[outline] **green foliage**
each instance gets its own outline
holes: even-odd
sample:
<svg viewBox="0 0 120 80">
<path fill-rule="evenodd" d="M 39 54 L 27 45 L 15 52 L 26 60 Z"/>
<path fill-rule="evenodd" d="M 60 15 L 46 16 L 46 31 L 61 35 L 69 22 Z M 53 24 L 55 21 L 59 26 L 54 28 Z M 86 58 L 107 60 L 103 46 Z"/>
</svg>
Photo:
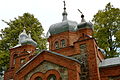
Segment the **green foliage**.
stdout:
<svg viewBox="0 0 120 80">
<path fill-rule="evenodd" d="M 120 44 L 120 9 L 118 8 L 114 8 L 113 5 L 112 5 L 109 3 L 108 3 L 105 8 L 106 9 L 101 10 L 100 9 L 96 15 L 95 14 L 93 20 L 95 28 L 94 27 L 95 32 L 93 33 L 95 33 L 94 37 L 95 37 L 98 43 L 98 45 L 99 47 L 104 49 L 106 53 L 106 58 L 115 57 L 119 56 L 120 50 L 119 52 Z"/>
<path fill-rule="evenodd" d="M 3 22 L 4 22 L 10 27 L 6 27 L 4 30 L 2 28 L 0 35 L 1 40 L 0 41 L 0 71 L 2 67 L 3 66 L 7 66 L 9 62 L 9 49 L 17 45 L 18 43 L 18 37 L 21 32 L 22 32 L 24 27 L 25 27 L 27 33 L 29 33 L 30 30 L 32 38 L 32 39 L 36 41 L 38 45 L 37 47 L 40 49 L 46 49 L 46 38 L 44 38 L 43 29 L 41 24 L 38 20 L 38 19 L 34 17 L 35 16 L 29 13 L 24 13 L 23 16 L 18 16 L 18 18 L 14 18 L 14 20 L 9 20 L 11 21 L 7 22 L 3 20 Z"/>
<path fill-rule="evenodd" d="M 7 69 L 9 65 L 8 62 L 9 64 L 9 55 L 8 51 L 0 51 L 0 72 L 2 72 L 2 71 Z"/>
</svg>

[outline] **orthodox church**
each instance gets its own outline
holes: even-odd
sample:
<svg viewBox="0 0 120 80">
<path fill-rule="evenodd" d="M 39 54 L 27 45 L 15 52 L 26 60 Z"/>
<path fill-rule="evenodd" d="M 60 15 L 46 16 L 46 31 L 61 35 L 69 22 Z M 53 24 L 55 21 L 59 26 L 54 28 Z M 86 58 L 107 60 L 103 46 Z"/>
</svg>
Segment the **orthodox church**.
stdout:
<svg viewBox="0 0 120 80">
<path fill-rule="evenodd" d="M 86 22 L 82 13 L 81 17 L 81 21 L 79 24 L 75 21 L 68 20 L 67 17 L 68 13 L 66 11 L 66 7 L 64 2 L 64 11 L 62 14 L 63 18 L 62 22 L 51 25 L 48 31 L 48 34 L 49 50 L 42 50 L 40 53 L 36 54 L 35 53 L 36 48 L 37 44 L 32 38 L 31 35 L 26 33 L 25 28 L 23 31 L 19 36 L 19 40 L 18 45 L 10 49 L 10 65 L 9 69 L 5 72 L 4 76 L 4 80 L 120 80 L 120 58 L 113 58 L 105 59 L 104 56 L 104 51 L 98 47 L 96 42 L 94 38 L 92 36 L 94 28 L 91 22 Z"/>
</svg>

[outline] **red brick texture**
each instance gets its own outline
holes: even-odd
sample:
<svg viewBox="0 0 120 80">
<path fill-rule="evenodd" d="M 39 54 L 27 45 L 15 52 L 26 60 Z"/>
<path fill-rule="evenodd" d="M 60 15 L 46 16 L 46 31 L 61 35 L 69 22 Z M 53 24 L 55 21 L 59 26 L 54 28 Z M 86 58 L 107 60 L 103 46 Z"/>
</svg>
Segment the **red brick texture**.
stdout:
<svg viewBox="0 0 120 80">
<path fill-rule="evenodd" d="M 54 74 L 56 76 L 56 80 L 61 80 L 61 77 L 58 71 L 54 70 L 50 70 L 45 73 L 41 73 L 41 72 L 36 73 L 31 76 L 30 80 L 35 80 L 36 77 L 40 77 L 44 80 L 48 80 L 48 77 L 52 74 Z"/>
<path fill-rule="evenodd" d="M 13 78 L 14 79 L 15 72 L 24 64 L 31 59 L 29 57 L 33 55 L 34 55 L 35 49 L 35 47 L 31 45 L 26 45 L 22 46 L 15 48 L 10 49 L 10 66 L 8 70 L 7 72 L 6 70 L 4 77 L 5 75 L 4 80 L 8 80 Z M 25 62 L 21 64 L 20 61 L 21 59 L 25 59 Z M 27 53 L 27 51 L 31 51 L 31 53 Z"/>
<path fill-rule="evenodd" d="M 67 56 L 72 56 L 76 55 L 85 54 L 81 51 L 80 46 L 81 45 L 85 44 L 86 46 L 86 51 L 85 53 L 87 54 L 88 74 L 89 80 L 109 80 L 110 77 L 120 77 L 120 66 L 116 66 L 104 68 L 100 68 L 99 70 L 99 64 L 103 59 L 104 61 L 104 56 L 100 50 L 99 50 L 95 40 L 91 37 L 93 32 L 94 31 L 90 28 L 84 28 L 86 29 L 81 29 L 75 32 L 68 32 L 70 31 L 59 33 L 60 34 L 51 35 L 48 39 L 49 45 L 49 49 L 54 52 L 56 52 L 59 54 L 61 54 Z M 26 45 L 11 49 L 10 50 L 10 68 L 9 70 L 5 72 L 5 76 L 4 80 L 8 80 L 8 79 L 12 78 L 15 80 L 24 80 L 24 77 L 31 71 L 41 64 L 42 62 L 47 61 L 48 61 L 61 66 L 67 68 L 68 72 L 68 80 L 80 80 L 81 76 L 79 75 L 83 74 L 81 72 L 81 64 L 78 62 L 74 60 L 52 53 L 48 51 L 44 51 L 34 57 L 35 47 L 31 45 Z M 61 80 L 61 76 L 60 76 L 59 72 L 53 69 L 46 72 L 47 73 L 38 72 L 34 74 L 30 77 L 30 80 L 34 80 L 37 76 L 39 76 L 43 78 L 43 80 L 47 80 L 47 77 L 51 74 L 55 74 L 57 80 Z M 62 47 L 61 40 L 65 39 L 65 47 Z M 56 40 L 59 44 L 59 49 L 57 49 L 56 50 L 55 45 Z M 25 59 L 26 62 L 21 64 L 21 59 Z M 25 64 L 25 63 L 29 61 L 30 62 L 21 67 L 21 65 Z M 120 79 L 112 79 L 115 80 L 120 80 Z M 15 59 L 15 64 L 14 62 Z M 14 75 L 11 75 L 12 74 Z"/>
<path fill-rule="evenodd" d="M 110 67 L 100 68 L 100 72 L 101 80 L 109 80 L 109 77 L 120 77 L 120 66 L 119 65 L 117 66 Z M 114 79 L 116 80 L 120 80 L 120 78 L 118 79 Z"/>
<path fill-rule="evenodd" d="M 52 62 L 52 63 L 60 65 L 67 68 L 68 70 L 72 70 L 75 74 L 80 74 L 80 64 L 72 60 L 62 57 L 58 56 L 59 55 L 52 54 L 46 51 L 43 52 L 39 54 L 40 55 L 35 58 L 34 59 L 33 61 L 32 61 L 22 69 L 18 72 L 17 71 L 16 77 L 17 75 L 17 79 L 15 80 L 22 80 L 25 76 L 25 75 L 29 73 L 29 71 L 33 70 L 36 66 L 40 65 L 40 62 L 41 64 L 44 60 L 47 61 Z M 78 76 L 79 75 L 75 75 L 74 78 L 77 78 Z M 71 78 L 68 79 L 71 80 Z M 72 74 L 74 73 L 69 73 Z"/>
</svg>

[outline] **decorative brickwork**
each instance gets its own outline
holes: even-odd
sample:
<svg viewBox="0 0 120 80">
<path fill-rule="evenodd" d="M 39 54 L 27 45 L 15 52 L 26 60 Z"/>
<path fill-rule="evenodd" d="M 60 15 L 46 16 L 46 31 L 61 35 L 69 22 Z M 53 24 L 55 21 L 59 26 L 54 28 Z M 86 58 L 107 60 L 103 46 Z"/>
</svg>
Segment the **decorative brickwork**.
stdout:
<svg viewBox="0 0 120 80">
<path fill-rule="evenodd" d="M 67 68 L 60 66 L 56 64 L 50 63 L 52 62 L 45 61 L 40 64 L 40 65 L 30 72 L 25 76 L 25 80 L 30 80 L 30 77 L 34 74 L 39 72 L 44 73 L 45 73 L 50 70 L 54 70 L 53 69 L 59 72 L 61 76 L 62 80 L 68 80 L 68 72 Z"/>
<path fill-rule="evenodd" d="M 83 80 L 89 80 L 89 71 L 88 67 L 87 54 L 85 53 L 83 54 L 82 54 L 71 56 L 80 61 L 81 65 L 81 70 L 80 79 Z"/>
<path fill-rule="evenodd" d="M 64 0 L 64 4 L 63 20 L 62 22 L 51 25 L 49 30 L 48 31 L 49 35 L 48 39 L 49 45 L 49 50 L 44 50 L 40 52 L 40 53 L 36 55 L 34 54 L 36 47 L 37 43 L 31 39 L 31 37 L 26 34 L 25 29 L 23 32 L 19 37 L 19 45 L 15 46 L 14 48 L 10 49 L 10 68 L 6 71 L 4 77 L 5 75 L 4 80 L 11 80 L 9 79 L 18 80 L 35 80 L 37 79 L 48 80 L 49 77 L 50 79 L 50 75 L 55 76 L 53 77 L 57 79 L 55 80 L 120 80 L 120 58 L 114 59 L 115 61 L 104 59 L 104 55 L 102 53 L 101 49 L 99 49 L 95 40 L 92 36 L 93 32 L 93 26 L 91 22 L 86 22 L 84 18 L 84 17 L 83 13 L 81 17 L 82 19 L 80 25 L 73 21 L 67 20 L 67 16 L 65 4 Z M 26 45 L 26 41 L 28 41 L 27 43 Z M 25 39 L 28 38 L 30 39 Z"/>
</svg>

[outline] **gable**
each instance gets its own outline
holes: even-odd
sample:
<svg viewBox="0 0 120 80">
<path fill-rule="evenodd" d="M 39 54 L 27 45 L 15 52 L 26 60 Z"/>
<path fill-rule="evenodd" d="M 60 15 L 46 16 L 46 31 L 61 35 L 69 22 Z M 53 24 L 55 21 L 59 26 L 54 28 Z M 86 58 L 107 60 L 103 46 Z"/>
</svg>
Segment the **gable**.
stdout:
<svg viewBox="0 0 120 80">
<path fill-rule="evenodd" d="M 24 78 L 24 80 L 30 80 L 30 79 L 32 76 L 33 75 L 36 73 L 39 73 L 40 72 L 44 74 L 45 76 L 47 72 L 51 70 L 55 70 L 58 71 L 61 76 L 62 80 L 68 80 L 68 72 L 67 68 L 64 67 L 50 62 L 48 61 L 44 61 L 40 64 L 38 65 L 40 66 L 38 66 L 29 72 Z"/>
<path fill-rule="evenodd" d="M 62 55 L 61 54 L 49 51 L 45 51 L 47 50 L 43 51 L 39 54 L 37 55 L 29 61 L 24 65 L 16 72 L 16 76 L 20 77 L 18 78 L 20 79 L 24 77 L 26 75 L 32 71 L 30 70 L 33 70 L 42 63 L 46 61 L 48 62 L 52 62 L 50 63 L 55 64 L 66 68 L 69 69 L 76 71 L 80 73 L 80 65 L 79 61 L 76 60 L 76 59 Z"/>
</svg>

